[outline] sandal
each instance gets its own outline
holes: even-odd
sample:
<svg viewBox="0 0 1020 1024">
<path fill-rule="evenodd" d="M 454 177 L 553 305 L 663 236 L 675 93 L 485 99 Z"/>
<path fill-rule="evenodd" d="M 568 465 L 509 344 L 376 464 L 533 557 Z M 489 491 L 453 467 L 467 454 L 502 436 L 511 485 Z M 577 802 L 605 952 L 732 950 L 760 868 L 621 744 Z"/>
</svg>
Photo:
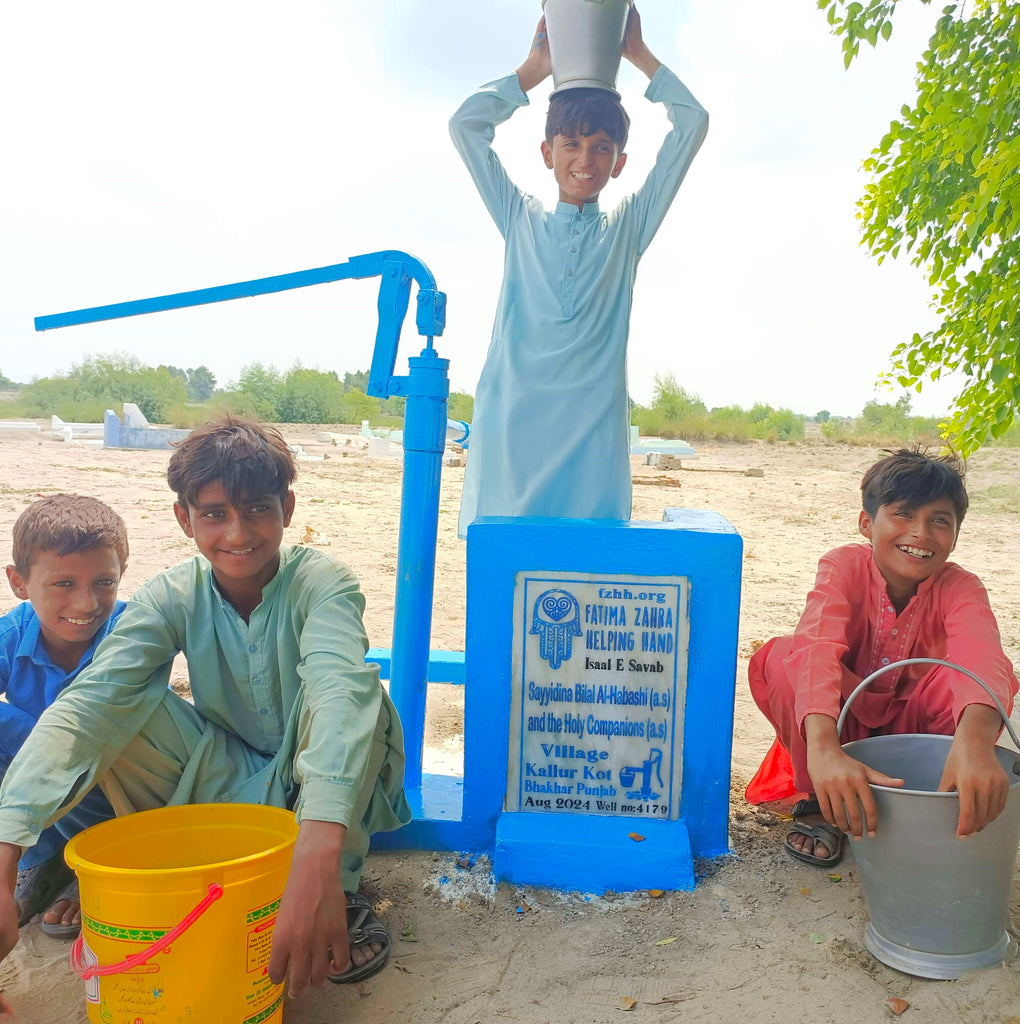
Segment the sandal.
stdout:
<svg viewBox="0 0 1020 1024">
<path fill-rule="evenodd" d="M 820 867 L 833 867 L 842 859 L 845 834 L 835 826 L 825 821 L 810 824 L 798 819 L 821 815 L 820 808 L 816 799 L 800 800 L 792 810 L 794 821 L 790 826 L 784 842 L 784 847 L 789 855 L 803 862 Z M 830 852 L 827 857 L 820 857 L 795 848 L 789 841 L 792 835 L 804 835 L 825 846 Z"/>
<path fill-rule="evenodd" d="M 387 931 L 375 914 L 369 901 L 361 893 L 346 891 L 345 895 L 347 903 L 347 921 L 348 943 L 351 949 L 375 942 L 382 944 L 383 949 L 363 965 L 355 966 L 352 961 L 350 968 L 342 973 L 327 975 L 330 981 L 337 984 L 347 984 L 361 981 L 380 970 L 386 963 L 390 950 L 390 939 Z"/>
<path fill-rule="evenodd" d="M 37 914 L 52 903 L 55 897 L 67 883 L 69 877 L 73 876 L 61 857 L 58 856 L 30 868 L 18 871 L 14 895 L 14 900 L 18 909 L 18 927 L 23 927 Z"/>
<path fill-rule="evenodd" d="M 64 940 L 71 940 L 76 939 L 81 930 L 81 923 L 65 924 L 59 921 L 50 923 L 44 920 L 40 921 L 40 927 L 43 933 L 53 938 Z M 53 901 L 49 909 L 53 909 L 58 903 L 66 901 L 78 904 L 80 917 L 80 898 L 78 881 L 75 876 L 56 897 Z"/>
</svg>

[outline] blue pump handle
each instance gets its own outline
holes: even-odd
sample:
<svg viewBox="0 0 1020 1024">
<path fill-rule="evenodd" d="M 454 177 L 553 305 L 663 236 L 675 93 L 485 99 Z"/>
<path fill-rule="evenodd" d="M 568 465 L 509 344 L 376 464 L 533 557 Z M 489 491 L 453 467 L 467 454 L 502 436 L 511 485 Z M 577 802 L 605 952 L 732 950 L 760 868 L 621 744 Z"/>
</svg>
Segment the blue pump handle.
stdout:
<svg viewBox="0 0 1020 1024">
<path fill-rule="evenodd" d="M 40 331 L 255 296 L 348 279 L 381 278 L 378 305 L 379 320 L 367 392 L 377 397 L 405 394 L 407 378 L 394 376 L 400 333 L 409 302 L 411 280 L 418 284 L 416 326 L 419 334 L 427 338 L 427 349 L 431 349 L 433 337 L 442 335 L 445 325 L 446 295 L 437 289 L 433 274 L 419 259 L 401 251 L 386 250 L 352 257 L 341 264 L 208 288 L 95 307 L 35 318 L 35 329 Z"/>
</svg>

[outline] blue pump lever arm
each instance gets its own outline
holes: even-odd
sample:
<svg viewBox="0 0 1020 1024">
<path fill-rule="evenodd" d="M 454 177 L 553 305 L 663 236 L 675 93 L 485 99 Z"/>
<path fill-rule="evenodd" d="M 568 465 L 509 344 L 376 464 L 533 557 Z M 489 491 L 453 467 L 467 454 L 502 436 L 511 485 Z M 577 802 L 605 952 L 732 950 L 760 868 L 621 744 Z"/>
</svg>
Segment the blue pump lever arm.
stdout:
<svg viewBox="0 0 1020 1024">
<path fill-rule="evenodd" d="M 379 324 L 369 384 L 370 393 L 383 396 L 400 391 L 393 375 L 401 326 L 406 313 L 411 279 L 419 285 L 417 321 L 418 333 L 429 338 L 441 335 L 445 326 L 445 294 L 436 290 L 434 276 L 421 261 L 403 252 L 388 250 L 352 257 L 345 263 L 231 284 L 37 317 L 34 326 L 39 331 L 250 297 L 347 279 L 360 279 L 378 276 L 382 278 L 379 301 Z"/>
</svg>

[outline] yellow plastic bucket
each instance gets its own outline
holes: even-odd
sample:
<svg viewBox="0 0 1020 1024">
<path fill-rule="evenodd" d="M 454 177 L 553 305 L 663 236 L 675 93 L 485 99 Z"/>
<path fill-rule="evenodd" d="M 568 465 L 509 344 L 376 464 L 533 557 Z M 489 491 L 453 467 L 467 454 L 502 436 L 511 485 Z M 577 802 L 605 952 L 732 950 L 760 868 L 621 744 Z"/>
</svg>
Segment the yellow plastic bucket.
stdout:
<svg viewBox="0 0 1020 1024">
<path fill-rule="evenodd" d="M 71 952 L 72 967 L 85 979 L 87 1012 L 90 1024 L 276 1024 L 282 1020 L 283 987 L 269 981 L 268 966 L 274 925 L 287 877 L 298 828 L 293 812 L 273 807 L 237 804 L 173 806 L 134 814 L 96 825 L 68 841 L 64 857 L 79 879 L 82 911 L 82 934 Z"/>
</svg>

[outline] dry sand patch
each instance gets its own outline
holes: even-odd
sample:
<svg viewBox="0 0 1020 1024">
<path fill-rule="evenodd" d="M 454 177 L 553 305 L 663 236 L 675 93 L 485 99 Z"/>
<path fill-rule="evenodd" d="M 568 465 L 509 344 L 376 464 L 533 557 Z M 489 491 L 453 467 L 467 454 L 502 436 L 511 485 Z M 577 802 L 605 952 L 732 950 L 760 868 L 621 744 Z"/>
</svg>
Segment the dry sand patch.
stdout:
<svg viewBox="0 0 1020 1024">
<path fill-rule="evenodd" d="M 694 893 L 638 894 L 601 898 L 492 885 L 483 860 L 464 870 L 447 854 L 387 853 L 371 857 L 364 881 L 370 895 L 389 904 L 385 916 L 395 940 L 392 966 L 362 986 L 327 986 L 287 1005 L 286 1024 L 351 1022 L 603 1024 L 626 1012 L 654 1022 L 880 1021 L 890 1017 L 883 1000 L 896 995 L 912 1004 L 906 1016 L 934 1023 L 1020 1022 L 1020 965 L 1016 959 L 957 982 L 925 982 L 891 971 L 862 950 L 865 911 L 850 854 L 839 868 L 839 883 L 781 853 L 782 823 L 771 813 L 746 806 L 740 794 L 772 738 L 746 687 L 746 662 L 758 642 L 793 628 L 823 551 L 856 538 L 860 476 L 878 453 L 845 445 L 698 445 L 699 460 L 671 474 L 635 465 L 635 478 L 657 482 L 635 487 L 634 518 L 659 520 L 666 505 L 712 509 L 726 516 L 743 536 L 745 549 L 734 733 L 731 858 L 708 865 Z M 94 494 L 118 509 L 128 524 L 132 552 L 122 594 L 193 551 L 171 515 L 172 497 L 162 479 L 169 453 L 101 450 L 65 445 L 42 435 L 0 434 L 0 544 L 7 553 L 12 521 L 34 497 L 62 490 Z M 320 445 L 314 425 L 284 425 L 286 439 L 328 459 L 300 464 L 297 510 L 285 540 L 296 544 L 310 525 L 358 573 L 367 596 L 366 624 L 373 647 L 390 644 L 401 471 L 398 461 L 369 459 L 358 445 Z M 1017 487 L 1020 451 L 998 448 L 974 457 L 968 479 L 972 502 L 954 559 L 981 575 L 988 589 L 1009 656 L 1020 666 L 1020 506 Z M 35 923 L 23 930 L 18 948 L 0 968 L 0 982 L 23 1024 L 84 1023 L 83 987 L 66 966 L 67 945 L 44 937 Z M 443 468 L 432 643 L 435 648 L 464 649 L 464 546 L 455 536 L 463 467 Z M 427 730 L 430 764 L 448 765 L 460 755 L 463 700 L 457 687 L 432 687 Z M 1012 894 L 1012 917 L 1020 921 L 1019 880 Z M 11 594 L 0 597 L 0 612 L 16 603 Z M 187 686 L 181 668 L 174 685 Z"/>
</svg>

